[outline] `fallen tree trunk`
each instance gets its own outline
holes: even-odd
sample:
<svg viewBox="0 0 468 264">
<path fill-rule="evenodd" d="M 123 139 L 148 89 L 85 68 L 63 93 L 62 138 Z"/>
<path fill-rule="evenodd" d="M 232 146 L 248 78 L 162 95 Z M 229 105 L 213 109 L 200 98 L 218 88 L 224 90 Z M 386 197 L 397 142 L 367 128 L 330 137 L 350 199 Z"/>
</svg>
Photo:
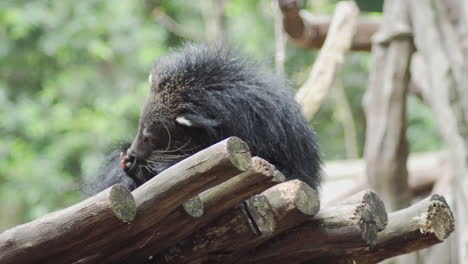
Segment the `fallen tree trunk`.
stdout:
<svg viewBox="0 0 468 264">
<path fill-rule="evenodd" d="M 297 1 L 293 0 L 279 0 L 279 4 L 283 15 L 283 27 L 295 44 L 301 47 L 313 48 L 318 49 L 322 47 L 329 32 L 331 21 L 331 17 L 316 17 L 304 10 L 300 10 Z M 372 37 L 379 27 L 379 22 L 371 19 L 359 18 L 357 22 L 357 26 L 356 33 L 353 38 L 350 49 L 354 51 L 370 51 L 371 47 L 371 41 Z"/>
<path fill-rule="evenodd" d="M 72 263 L 76 261 L 83 263 L 94 263 L 102 258 L 106 259 L 110 256 L 105 253 L 119 247 L 119 243 L 110 243 L 117 241 L 123 242 L 134 234 L 138 234 L 145 230 L 149 233 L 164 233 L 165 227 L 159 225 L 170 212 L 179 207 L 188 199 L 207 189 L 225 181 L 249 169 L 251 165 L 250 153 L 246 144 L 238 138 L 229 138 L 184 160 L 166 170 L 133 192 L 134 202 L 137 217 L 133 220 L 132 197 L 119 187 L 114 186 L 101 193 L 71 207 L 45 216 L 32 222 L 15 227 L 0 234 L 0 263 Z M 119 197 L 117 207 L 112 199 L 114 196 Z M 136 250 L 138 245 L 125 245 Z M 157 226 L 149 232 L 147 228 Z M 127 220 L 132 222 L 127 224 Z"/>
</svg>

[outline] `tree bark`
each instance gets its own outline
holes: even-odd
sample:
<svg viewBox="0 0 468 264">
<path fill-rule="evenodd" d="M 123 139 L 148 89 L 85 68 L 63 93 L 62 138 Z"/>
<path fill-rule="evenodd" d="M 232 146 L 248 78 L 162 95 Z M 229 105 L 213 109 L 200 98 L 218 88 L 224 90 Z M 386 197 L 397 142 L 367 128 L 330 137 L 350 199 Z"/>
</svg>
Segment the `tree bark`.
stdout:
<svg viewBox="0 0 468 264">
<path fill-rule="evenodd" d="M 334 263 L 338 264 L 353 263 L 373 264 L 392 257 L 408 253 L 443 242 L 454 230 L 454 220 L 452 212 L 444 198 L 438 195 L 432 195 L 432 196 L 415 204 L 408 208 L 390 214 L 389 219 L 389 223 L 385 229 L 379 233 L 378 240 L 376 244 L 370 247 L 364 247 L 354 251 L 348 255 L 336 257 L 311 259 L 309 263 Z"/>
<path fill-rule="evenodd" d="M 324 173 L 321 196 L 321 201 L 324 203 L 335 200 L 341 200 L 369 187 L 366 180 L 365 161 L 361 160 L 343 160 L 341 161 L 326 162 L 323 167 Z M 446 175 L 450 173 L 449 163 L 446 156 L 447 152 L 429 152 L 425 153 L 410 154 L 408 161 L 408 182 L 412 198 L 419 196 L 425 197 L 430 194 L 435 183 L 439 182 Z"/>
<path fill-rule="evenodd" d="M 458 217 L 458 241 L 458 259 L 453 261 L 458 262 L 468 258 L 468 240 L 466 236 L 468 232 L 468 205 L 468 176 L 468 76 L 467 49 L 466 40 L 467 35 L 456 25 L 460 25 L 460 21 L 466 20 L 467 10 L 467 5 L 465 1 L 447 1 L 420 0 L 410 1 L 412 22 L 414 29 L 414 39 L 415 45 L 422 58 L 424 71 L 429 86 L 431 107 L 434 111 L 439 130 L 443 139 L 448 146 L 451 166 L 453 172 L 452 189 L 455 199 L 454 207 Z M 462 23 L 465 29 L 467 23 Z"/>
<path fill-rule="evenodd" d="M 229 211 L 213 223 L 197 232 L 186 239 L 181 241 L 175 246 L 167 250 L 156 259 L 162 263 L 204 263 L 209 262 L 228 263 L 242 257 L 244 251 L 253 247 L 271 237 L 305 221 L 317 213 L 320 207 L 317 192 L 304 183 L 297 180 L 294 180 L 277 185 L 246 201 L 241 205 Z"/>
<path fill-rule="evenodd" d="M 308 259 L 329 254 L 343 254 L 351 249 L 374 245 L 377 241 L 377 232 L 385 228 L 387 221 L 387 214 L 383 203 L 374 192 L 368 190 L 357 194 L 335 205 L 328 205 L 324 208 L 314 217 L 300 225 L 284 233 L 277 236 L 256 248 L 247 256 L 243 260 L 247 263 L 301 263 Z"/>
<path fill-rule="evenodd" d="M 135 200 L 129 191 L 123 185 L 115 185 L 100 193 L 70 207 L 47 215 L 31 222 L 17 226 L 0 234 L 0 262 L 5 264 L 12 263 L 28 263 L 47 262 L 46 259 L 60 252 L 68 250 L 72 251 L 76 244 L 85 241 L 89 241 L 96 238 L 96 235 L 102 234 L 110 231 L 113 227 L 125 225 L 135 219 L 136 211 Z M 58 258 L 50 259 L 50 263 L 57 263 L 61 262 Z"/>
<path fill-rule="evenodd" d="M 278 1 L 274 0 L 272 2 L 272 6 L 274 17 L 275 41 L 275 69 L 277 74 L 284 75 L 284 65 L 286 57 L 286 34 L 284 30 L 282 22 L 283 20 L 283 16 L 281 10 L 280 10 Z"/>
<path fill-rule="evenodd" d="M 315 62 L 309 77 L 304 84 L 298 91 L 296 95 L 296 99 L 301 105 L 304 113 L 307 120 L 312 120 L 332 86 L 340 71 L 343 63 L 345 53 L 349 50 L 356 27 L 356 22 L 359 11 L 357 5 L 351 1 L 342 1 L 337 4 L 336 12 L 331 24 L 329 33 L 323 47 L 318 56 Z"/>
<path fill-rule="evenodd" d="M 132 244 L 145 245 L 139 247 L 135 254 L 135 249 L 127 246 L 126 244 L 109 258 L 110 261 L 119 261 L 126 260 L 130 263 L 136 263 L 145 259 L 136 256 L 142 256 L 151 257 L 156 255 L 163 250 L 175 244 L 211 222 L 218 217 L 239 204 L 249 197 L 262 192 L 272 186 L 284 181 L 284 176 L 270 164 L 261 158 L 255 157 L 252 160 L 252 167 L 247 171 L 223 183 L 201 193 L 199 196 L 205 212 L 201 217 L 195 219 L 187 215 L 185 211 L 180 209 L 173 212 L 165 218 L 163 222 L 159 223 L 157 227 L 152 227 L 151 230 L 159 228 L 158 226 L 164 227 L 164 232 L 159 232 L 155 238 L 153 231 L 144 230 L 137 235 L 131 240 L 127 240 L 127 244 Z"/>
<path fill-rule="evenodd" d="M 331 21 L 331 17 L 317 17 L 304 10 L 300 10 L 298 3 L 294 0 L 278 0 L 283 14 L 283 27 L 295 44 L 301 47 L 319 49 L 322 47 L 329 32 Z M 358 18 L 356 33 L 353 38 L 350 49 L 354 51 L 371 51 L 371 41 L 372 37 L 379 27 L 379 21 L 363 18 Z"/>
<path fill-rule="evenodd" d="M 408 90 L 410 57 L 413 51 L 408 15 L 407 0 L 387 0 L 384 6 L 384 19 L 379 31 L 375 36 L 375 40 L 372 52 L 373 58 L 373 64 L 369 82 L 369 86 L 365 96 L 365 106 L 367 121 L 365 153 L 367 177 L 370 185 L 382 198 L 390 211 L 394 211 L 409 206 L 410 194 L 408 184 L 406 163 L 408 154 L 408 144 L 406 138 L 406 90 Z"/>
</svg>

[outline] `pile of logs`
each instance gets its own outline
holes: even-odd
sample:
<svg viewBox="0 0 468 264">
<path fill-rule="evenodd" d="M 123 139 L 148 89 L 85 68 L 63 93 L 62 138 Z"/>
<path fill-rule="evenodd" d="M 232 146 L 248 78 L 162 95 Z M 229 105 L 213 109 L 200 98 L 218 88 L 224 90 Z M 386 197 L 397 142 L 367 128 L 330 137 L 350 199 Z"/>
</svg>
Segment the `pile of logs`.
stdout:
<svg viewBox="0 0 468 264">
<path fill-rule="evenodd" d="M 342 263 L 376 263 L 387 258 L 425 248 L 443 241 L 454 229 L 454 217 L 443 196 L 433 195 L 407 208 L 387 215 L 383 202 L 372 190 L 365 190 L 338 201 L 320 206 L 318 192 L 299 180 L 285 181 L 284 175 L 266 161 L 258 157 L 252 158 L 247 145 L 238 138 L 232 137 L 208 148 L 171 167 L 131 193 L 119 184 L 75 205 L 28 223 L 15 227 L 0 234 L 0 263 L 229 263 Z"/>
</svg>

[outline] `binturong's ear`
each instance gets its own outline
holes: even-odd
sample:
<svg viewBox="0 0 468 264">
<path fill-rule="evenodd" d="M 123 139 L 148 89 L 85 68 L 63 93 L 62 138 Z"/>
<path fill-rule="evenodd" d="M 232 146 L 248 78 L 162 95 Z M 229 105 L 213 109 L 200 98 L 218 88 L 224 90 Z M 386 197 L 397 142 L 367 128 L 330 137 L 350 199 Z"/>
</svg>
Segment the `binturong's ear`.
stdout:
<svg viewBox="0 0 468 264">
<path fill-rule="evenodd" d="M 212 130 L 216 129 L 221 123 L 220 121 L 203 117 L 198 115 L 192 114 L 182 114 L 177 117 L 176 120 L 177 123 L 183 126 L 197 128 L 205 129 L 209 131 Z"/>
</svg>

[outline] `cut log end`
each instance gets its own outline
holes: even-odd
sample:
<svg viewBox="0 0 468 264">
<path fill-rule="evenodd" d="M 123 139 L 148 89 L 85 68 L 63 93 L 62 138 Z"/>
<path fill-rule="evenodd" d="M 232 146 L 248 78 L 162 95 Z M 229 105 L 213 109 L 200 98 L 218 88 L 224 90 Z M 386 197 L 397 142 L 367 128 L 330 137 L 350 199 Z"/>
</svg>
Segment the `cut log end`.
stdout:
<svg viewBox="0 0 468 264">
<path fill-rule="evenodd" d="M 373 220 L 378 230 L 378 231 L 382 231 L 387 225 L 388 221 L 388 215 L 386 210 L 385 205 L 378 195 L 373 191 L 368 189 L 363 197 L 363 205 L 362 209 L 367 211 L 373 215 Z"/>
<path fill-rule="evenodd" d="M 124 222 L 129 222 L 133 221 L 136 215 L 136 207 L 135 200 L 133 196 L 129 190 L 122 185 L 118 184 L 113 186 L 112 186 L 109 192 L 109 199 L 111 208 L 114 213 L 118 218 Z"/>
<path fill-rule="evenodd" d="M 227 151 L 229 155 L 229 158 L 233 165 L 242 171 L 247 171 L 252 166 L 251 155 L 248 145 L 243 141 L 240 139 L 236 137 L 232 137 L 227 140 Z"/>
<path fill-rule="evenodd" d="M 276 223 L 274 214 L 270 205 L 267 198 L 263 195 L 258 195 L 249 199 L 244 202 L 245 206 L 245 211 L 248 217 L 249 221 L 251 225 L 252 231 L 258 235 L 262 236 L 266 236 L 270 235 L 275 231 L 276 227 Z"/>
<path fill-rule="evenodd" d="M 274 171 L 273 175 L 273 179 L 272 181 L 276 183 L 281 183 L 285 181 L 286 181 L 286 177 L 279 171 L 277 170 L 275 171 Z"/>
<path fill-rule="evenodd" d="M 313 216 L 317 214 L 320 208 L 320 202 L 318 192 L 306 184 L 302 182 L 299 182 L 299 186 L 297 193 L 296 192 L 297 197 L 294 203 L 298 211 L 304 214 L 304 215 Z"/>
<path fill-rule="evenodd" d="M 305 217 L 317 214 L 320 208 L 320 204 L 317 191 L 316 191 L 305 183 L 299 180 L 292 180 L 278 185 L 274 188 L 267 190 L 263 193 L 268 199 L 278 217 L 281 217 L 289 211 L 293 209 Z"/>
<path fill-rule="evenodd" d="M 455 228 L 454 223 L 454 218 L 450 209 L 445 201 L 442 196 L 436 195 L 431 196 L 431 203 L 428 207 L 426 213 L 421 220 L 421 232 L 425 233 L 428 232 L 432 233 L 441 241 L 447 238 L 451 232 L 453 232 Z"/>
<path fill-rule="evenodd" d="M 192 217 L 197 218 L 202 216 L 204 212 L 204 208 L 203 203 L 199 195 L 196 196 L 190 199 L 183 203 L 183 207 L 186 213 Z"/>
<path fill-rule="evenodd" d="M 383 202 L 375 192 L 371 190 L 366 190 L 359 194 L 361 198 L 360 204 L 354 213 L 359 226 L 362 232 L 361 235 L 362 239 L 369 245 L 373 246 L 378 242 L 378 238 L 377 233 L 382 230 L 387 226 L 388 220 L 388 215 Z"/>
</svg>

